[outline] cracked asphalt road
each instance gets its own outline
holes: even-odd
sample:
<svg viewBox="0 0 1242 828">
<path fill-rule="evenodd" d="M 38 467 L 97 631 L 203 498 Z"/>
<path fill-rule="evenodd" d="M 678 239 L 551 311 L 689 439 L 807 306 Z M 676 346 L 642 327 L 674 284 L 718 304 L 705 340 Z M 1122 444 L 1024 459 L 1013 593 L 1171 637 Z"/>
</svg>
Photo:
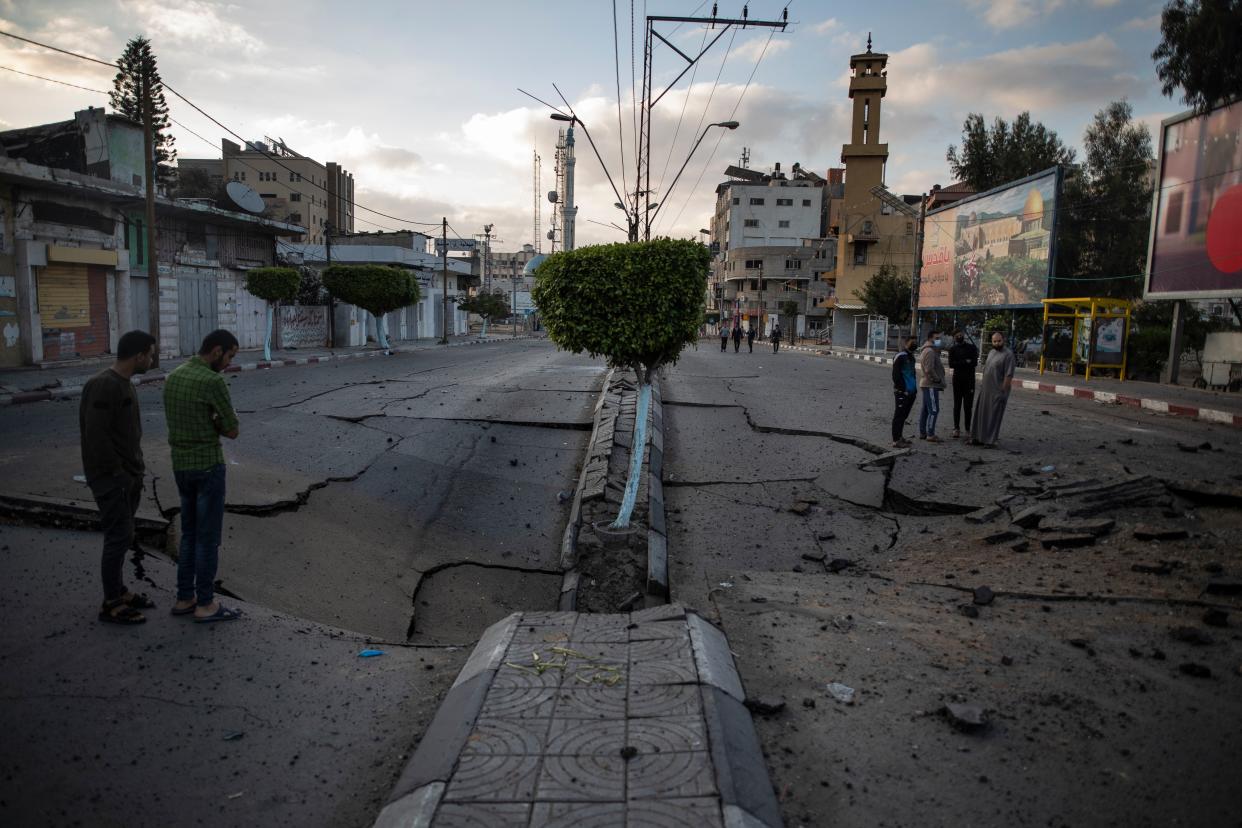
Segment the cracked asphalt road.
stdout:
<svg viewBox="0 0 1242 828">
<path fill-rule="evenodd" d="M 241 439 L 224 444 L 229 477 L 220 577 L 228 591 L 278 610 L 386 640 L 444 644 L 469 644 L 481 629 L 514 609 L 554 609 L 559 588 L 556 553 L 570 504 L 558 501 L 558 491 L 572 491 L 604 371 L 601 363 L 557 351 L 551 343 L 537 340 L 405 353 L 396 356 L 229 375 L 230 392 L 241 417 Z M 80 473 L 76 401 L 9 407 L 0 412 L 6 450 L 0 460 L 0 492 L 91 502 L 85 486 L 72 478 Z M 144 511 L 172 514 L 177 508 L 163 421 L 160 386 L 139 386 L 149 483 Z"/>
<path fill-rule="evenodd" d="M 1235 824 L 1242 804 L 1234 778 L 1242 756 L 1235 734 L 1242 723 L 1242 597 L 1205 593 L 1213 580 L 1237 583 L 1242 573 L 1242 509 L 1207 505 L 1170 494 L 1160 481 L 1177 477 L 1238 487 L 1242 450 L 1236 430 L 1052 395 L 1015 392 L 1006 415 L 1001 450 L 988 451 L 949 441 L 887 458 L 892 400 L 888 368 L 797 353 L 726 354 L 702 346 L 665 373 L 665 485 L 672 598 L 704 610 L 724 627 L 749 695 L 783 698 L 784 712 L 755 720 L 787 826 Z M 1035 529 L 1027 552 L 985 543 L 980 536 L 1008 526 L 1008 514 L 978 526 L 963 514 L 1010 496 L 1013 509 L 1064 501 L 1037 498 L 1047 486 L 1156 486 L 1153 501 L 1095 508 L 1085 517 L 1114 519 L 1116 527 L 1086 547 L 1043 549 Z M 941 711 L 950 702 L 977 704 L 992 722 L 984 733 L 953 730 Z M 1139 523 L 1186 531 L 1187 538 L 1163 542 L 1135 540 Z M 840 704 L 827 690 L 832 681 L 855 689 L 854 703 Z M 990 586 L 994 603 L 974 605 L 973 588 Z M 951 431 L 951 396 L 942 402 L 942 432 Z M 833 558 L 850 562 L 834 572 Z"/>
</svg>

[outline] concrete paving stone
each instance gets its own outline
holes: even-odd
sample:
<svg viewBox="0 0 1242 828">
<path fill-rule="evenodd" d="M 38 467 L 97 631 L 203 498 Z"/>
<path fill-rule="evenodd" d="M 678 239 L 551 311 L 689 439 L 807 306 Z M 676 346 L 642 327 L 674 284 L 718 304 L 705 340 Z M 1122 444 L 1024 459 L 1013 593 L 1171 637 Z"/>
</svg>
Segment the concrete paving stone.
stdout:
<svg viewBox="0 0 1242 828">
<path fill-rule="evenodd" d="M 723 808 L 724 828 L 772 828 L 745 810 L 735 805 L 725 805 Z"/>
<path fill-rule="evenodd" d="M 539 777 L 536 796 L 538 800 L 545 801 L 586 800 L 591 801 L 622 801 L 625 796 L 626 761 L 618 755 L 610 756 L 545 756 Z"/>
<path fill-rule="evenodd" d="M 645 589 L 648 595 L 663 599 L 667 597 L 669 592 L 668 554 L 666 529 L 664 518 L 664 504 L 652 502 L 649 511 L 653 524 L 647 533 L 647 568 Z"/>
<path fill-rule="evenodd" d="M 684 660 L 648 660 L 630 665 L 629 680 L 632 685 L 676 685 L 697 683 L 699 676 L 693 658 L 688 655 Z"/>
<path fill-rule="evenodd" d="M 446 785 L 440 782 L 432 783 L 391 801 L 386 804 L 377 816 L 372 828 L 425 828 L 431 824 L 432 818 L 443 796 Z"/>
<path fill-rule="evenodd" d="M 714 797 L 697 797 L 693 798 L 649 800 L 644 801 L 633 800 L 628 803 L 627 828 L 651 828 L 655 825 L 659 828 L 723 828 L 720 801 Z"/>
<path fill-rule="evenodd" d="M 545 648 L 553 646 L 563 646 L 571 637 L 573 626 L 567 625 L 531 626 L 523 625 L 517 628 L 511 640 L 507 658 L 512 658 L 515 651 L 529 651 L 532 647 L 539 648 Z"/>
<path fill-rule="evenodd" d="M 492 719 L 482 718 L 477 721 L 462 750 L 462 756 L 479 754 L 488 755 L 503 755 L 536 756 L 543 753 L 548 743 L 550 720 L 544 719 Z"/>
<path fill-rule="evenodd" d="M 693 655 L 690 647 L 686 642 L 675 639 L 659 639 L 635 642 L 630 645 L 629 651 L 630 665 L 635 666 L 647 661 L 658 660 L 693 660 Z"/>
<path fill-rule="evenodd" d="M 680 620 L 685 618 L 686 610 L 682 604 L 676 603 L 670 603 L 636 611 L 630 614 L 630 621 L 635 624 L 651 622 Z"/>
<path fill-rule="evenodd" d="M 544 688 L 555 689 L 561 686 L 564 678 L 564 671 L 557 669 L 548 669 L 540 673 L 514 667 L 508 663 L 504 663 L 498 670 L 492 682 L 492 687 L 498 690 L 524 690 Z M 529 654 L 525 662 L 529 662 Z"/>
<path fill-rule="evenodd" d="M 706 751 L 687 752 L 639 754 L 627 762 L 626 795 L 631 799 L 643 799 L 688 796 L 709 796 L 717 793 L 710 756 Z"/>
<path fill-rule="evenodd" d="M 584 658 L 574 658 L 575 666 L 580 665 L 582 661 L 598 661 L 613 665 L 628 665 L 630 655 L 630 647 L 629 643 L 613 642 L 597 642 L 572 640 L 564 646 L 570 650 L 581 653 Z"/>
<path fill-rule="evenodd" d="M 515 614 L 490 626 L 479 639 L 466 663 L 454 683 L 454 687 L 464 683 L 479 674 L 489 670 L 495 670 L 502 662 L 510 640 L 517 627 L 518 618 Z"/>
<path fill-rule="evenodd" d="M 414 755 L 406 766 L 393 790 L 392 796 L 401 796 L 433 782 L 445 782 L 450 778 L 457 755 L 466 741 L 480 713 L 493 676 L 489 671 L 474 676 L 465 682 L 452 687 L 441 704 L 419 743 Z"/>
<path fill-rule="evenodd" d="M 552 714 L 557 691 L 551 688 L 541 687 L 516 688 L 510 687 L 493 687 L 487 694 L 480 713 L 481 718 L 549 718 Z"/>
<path fill-rule="evenodd" d="M 573 687 L 566 685 L 555 694 L 554 717 L 558 719 L 625 719 L 627 706 L 626 687 L 621 684 L 611 687 L 605 685 Z"/>
<path fill-rule="evenodd" d="M 600 803 L 586 802 L 536 802 L 533 807 L 531 824 L 540 828 L 611 828 L 625 824 L 626 804 L 619 802 Z"/>
<path fill-rule="evenodd" d="M 740 702 L 745 700 L 745 693 L 735 666 L 730 648 L 724 633 L 699 615 L 688 615 L 687 620 L 699 677 L 704 684 L 715 686 L 728 693 Z"/>
<path fill-rule="evenodd" d="M 723 807 L 735 806 L 747 812 L 765 826 L 782 826 L 779 806 L 772 788 L 762 750 L 749 712 L 742 703 L 725 692 L 714 687 L 703 687 L 702 699 L 711 755 Z"/>
<path fill-rule="evenodd" d="M 540 756 L 474 754 L 461 756 L 445 794 L 445 802 L 456 801 L 528 801 L 533 798 L 540 765 Z"/>
<path fill-rule="evenodd" d="M 521 617 L 520 626 L 574 626 L 578 613 L 572 612 L 548 611 L 550 612 L 524 612 Z"/>
<path fill-rule="evenodd" d="M 629 630 L 630 642 L 653 640 L 678 640 L 689 644 L 690 635 L 686 625 L 660 622 L 652 623 L 639 623 Z"/>
<path fill-rule="evenodd" d="M 575 626 L 573 640 L 581 642 L 620 643 L 628 642 L 630 638 L 630 632 L 627 628 L 629 619 L 623 615 L 603 615 L 581 614 Z"/>
<path fill-rule="evenodd" d="M 529 823 L 532 805 L 523 803 L 453 803 L 445 802 L 437 811 L 434 822 L 435 828 L 525 828 Z"/>
<path fill-rule="evenodd" d="M 702 714 L 702 704 L 698 686 L 678 685 L 650 685 L 640 686 L 630 685 L 628 697 L 628 709 L 630 718 L 654 718 L 672 716 L 690 716 Z"/>
<path fill-rule="evenodd" d="M 640 754 L 705 751 L 709 748 L 704 721 L 698 715 L 685 717 L 664 717 L 656 719 L 631 719 L 627 724 L 627 744 L 639 750 Z"/>
<path fill-rule="evenodd" d="M 621 749 L 627 745 L 627 722 L 622 719 L 599 720 L 587 719 L 554 719 L 551 723 L 550 734 L 544 754 L 549 755 L 572 755 L 577 756 L 598 755 L 619 756 Z"/>
</svg>

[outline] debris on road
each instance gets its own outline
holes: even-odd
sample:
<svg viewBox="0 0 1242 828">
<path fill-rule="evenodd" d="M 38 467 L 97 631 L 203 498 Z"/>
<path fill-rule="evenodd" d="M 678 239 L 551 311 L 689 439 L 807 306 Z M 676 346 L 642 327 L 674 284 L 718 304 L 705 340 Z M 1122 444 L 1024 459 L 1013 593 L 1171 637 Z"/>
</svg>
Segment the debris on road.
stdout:
<svg viewBox="0 0 1242 828">
<path fill-rule="evenodd" d="M 972 523 L 987 523 L 1004 513 L 1004 508 L 998 505 L 993 504 L 981 508 L 965 515 L 965 521 Z"/>
<path fill-rule="evenodd" d="M 1133 529 L 1133 537 L 1139 540 L 1150 541 L 1165 541 L 1187 539 L 1189 535 L 1189 531 L 1183 528 L 1161 527 L 1145 524 L 1140 524 Z"/>
<path fill-rule="evenodd" d="M 848 705 L 853 705 L 855 697 L 855 689 L 838 682 L 830 682 L 827 686 L 827 692 L 838 702 Z"/>
<path fill-rule="evenodd" d="M 855 565 L 852 560 L 843 558 L 834 558 L 826 565 L 826 569 L 831 573 L 836 573 Z"/>
<path fill-rule="evenodd" d="M 766 716 L 774 715 L 782 712 L 786 706 L 786 701 L 783 697 L 770 695 L 760 695 L 762 696 L 747 697 L 744 702 L 745 706 L 753 713 Z"/>
<path fill-rule="evenodd" d="M 369 658 L 384 655 L 383 650 L 373 649 L 364 649 L 358 653 L 358 656 L 362 658 Z"/>
<path fill-rule="evenodd" d="M 982 606 L 990 605 L 993 601 L 995 596 L 993 591 L 987 586 L 981 586 L 974 589 L 973 594 L 973 600 L 974 604 Z"/>
<path fill-rule="evenodd" d="M 1170 631 L 1171 637 L 1176 640 L 1198 646 L 1203 646 L 1213 644 L 1214 640 L 1211 635 L 1195 627 L 1184 626 L 1175 628 Z"/>
<path fill-rule="evenodd" d="M 947 703 L 942 710 L 952 726 L 964 732 L 977 732 L 988 728 L 989 721 L 985 711 L 977 705 L 964 703 Z"/>
</svg>

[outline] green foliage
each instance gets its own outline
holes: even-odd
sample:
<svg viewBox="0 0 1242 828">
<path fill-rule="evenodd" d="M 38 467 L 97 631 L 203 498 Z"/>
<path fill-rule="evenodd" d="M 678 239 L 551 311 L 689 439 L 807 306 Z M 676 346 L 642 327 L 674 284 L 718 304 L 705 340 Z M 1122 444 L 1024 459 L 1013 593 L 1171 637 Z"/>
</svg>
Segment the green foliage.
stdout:
<svg viewBox="0 0 1242 828">
<path fill-rule="evenodd" d="M 1128 341 L 1127 356 L 1127 375 L 1135 379 L 1148 380 L 1157 381 L 1167 360 L 1169 346 L 1170 328 L 1157 325 L 1149 325 L 1131 331 Z"/>
<path fill-rule="evenodd" d="M 511 309 L 508 299 L 501 293 L 495 292 L 491 293 L 480 293 L 473 296 L 458 296 L 457 305 L 463 310 L 489 320 L 509 316 Z"/>
<path fill-rule="evenodd" d="M 1145 268 L 1153 184 L 1146 171 L 1154 161 L 1151 135 L 1146 125 L 1133 123 L 1132 109 L 1126 101 L 1115 101 L 1098 112 L 1084 134 L 1085 163 L 1067 178 L 1062 202 L 1065 206 L 1058 229 L 1056 278 L 1054 285 L 1055 296 L 1105 296 L 1134 299 L 1141 292 L 1142 279 L 1137 277 Z"/>
<path fill-rule="evenodd" d="M 1242 62 L 1238 59 L 1242 51 L 1242 4 L 1236 0 L 1172 0 L 1163 10 L 1161 22 L 1162 41 L 1152 54 L 1163 94 L 1171 98 L 1178 87 L 1182 90 L 1182 102 L 1201 113 L 1207 112 L 1217 105 L 1242 96 Z"/>
<path fill-rule="evenodd" d="M 566 350 L 605 356 L 610 366 L 633 368 L 642 380 L 660 365 L 674 363 L 684 346 L 695 341 L 704 313 L 703 301 L 710 259 L 708 248 L 694 241 L 663 238 L 651 241 L 585 247 L 553 254 L 538 267 L 532 297 L 551 339 Z"/>
<path fill-rule="evenodd" d="M 270 302 L 293 301 L 297 296 L 302 277 L 295 268 L 285 267 L 263 267 L 253 269 L 247 272 L 245 282 L 245 289 L 253 295 Z"/>
<path fill-rule="evenodd" d="M 329 296 L 320 274 L 316 269 L 302 264 L 299 268 L 300 280 L 296 298 L 297 304 L 305 306 L 317 306 L 329 304 Z"/>
<path fill-rule="evenodd" d="M 793 300 L 786 300 L 780 303 L 780 311 L 783 316 L 790 317 L 796 317 L 799 309 L 799 305 L 797 301 Z"/>
<path fill-rule="evenodd" d="M 982 192 L 1059 164 L 1073 164 L 1075 151 L 1064 146 L 1055 132 L 1032 120 L 1029 111 L 1017 116 L 1011 125 L 998 116 L 988 128 L 981 113 L 970 113 L 963 124 L 962 145 L 960 150 L 955 146 L 949 146 L 946 156 L 953 177 Z"/>
<path fill-rule="evenodd" d="M 344 302 L 352 304 L 378 316 L 418 302 L 420 298 L 420 289 L 415 276 L 407 270 L 387 266 L 373 265 L 331 265 L 323 271 L 323 284 L 332 295 Z"/>
<path fill-rule="evenodd" d="M 903 325 L 910 321 L 910 308 L 912 284 L 911 277 L 898 271 L 895 267 L 884 265 L 866 282 L 861 290 L 854 292 L 868 313 L 887 317 L 890 324 Z"/>
<path fill-rule="evenodd" d="M 210 198 L 219 201 L 223 193 L 221 187 L 213 183 L 209 174 L 205 169 L 195 167 L 183 168 L 179 167 L 177 171 L 175 194 L 177 198 Z"/>
<path fill-rule="evenodd" d="M 169 131 L 170 124 L 168 107 L 165 100 L 163 83 L 157 67 L 157 61 L 146 38 L 138 36 L 128 42 L 122 55 L 117 61 L 118 71 L 114 79 L 113 89 L 109 94 L 110 103 L 114 111 L 140 124 L 145 123 L 143 105 L 145 91 L 144 82 L 150 82 L 152 123 L 158 180 L 169 184 L 175 177 L 175 140 Z"/>
</svg>

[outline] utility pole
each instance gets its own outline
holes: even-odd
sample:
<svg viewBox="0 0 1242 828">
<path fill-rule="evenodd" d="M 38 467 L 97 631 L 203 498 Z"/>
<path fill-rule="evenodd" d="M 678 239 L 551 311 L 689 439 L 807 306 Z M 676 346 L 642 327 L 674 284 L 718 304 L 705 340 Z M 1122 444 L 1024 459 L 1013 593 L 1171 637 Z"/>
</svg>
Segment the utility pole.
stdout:
<svg viewBox="0 0 1242 828">
<path fill-rule="evenodd" d="M 328 318 L 329 339 L 331 348 L 336 346 L 335 332 L 335 297 L 329 294 Z M 333 225 L 329 222 L 325 228 L 326 264 L 327 268 L 331 266 L 332 244 L 332 239 Z M 302 266 L 306 266 L 304 261 Z"/>
<path fill-rule="evenodd" d="M 911 299 L 912 322 L 911 335 L 919 339 L 921 329 L 919 315 L 919 295 L 921 282 L 922 252 L 926 214 L 927 194 L 924 193 L 921 202 L 915 246 L 915 267 L 912 280 Z"/>
<path fill-rule="evenodd" d="M 516 288 L 520 277 L 515 274 L 512 278 L 511 282 L 512 286 L 512 334 L 513 338 L 517 338 L 517 317 Z"/>
<path fill-rule="evenodd" d="M 1180 367 L 1186 309 L 1184 300 L 1178 300 L 1173 303 L 1173 312 L 1170 336 L 1170 344 L 1168 358 L 1163 370 L 1162 383 L 1177 385 L 1179 381 Z"/>
<path fill-rule="evenodd" d="M 447 335 L 449 312 L 447 254 L 448 250 L 447 241 L 447 217 L 442 217 L 442 257 L 443 279 L 442 316 L 442 333 L 440 344 L 448 344 L 448 333 Z"/>
<path fill-rule="evenodd" d="M 161 348 L 159 273 L 157 253 L 155 195 L 155 184 L 156 168 L 151 79 L 148 67 L 144 62 L 142 73 L 143 112 L 144 130 L 146 242 L 147 250 L 149 318 L 150 332 L 157 340 L 156 358 L 151 367 L 158 367 Z"/>
</svg>

